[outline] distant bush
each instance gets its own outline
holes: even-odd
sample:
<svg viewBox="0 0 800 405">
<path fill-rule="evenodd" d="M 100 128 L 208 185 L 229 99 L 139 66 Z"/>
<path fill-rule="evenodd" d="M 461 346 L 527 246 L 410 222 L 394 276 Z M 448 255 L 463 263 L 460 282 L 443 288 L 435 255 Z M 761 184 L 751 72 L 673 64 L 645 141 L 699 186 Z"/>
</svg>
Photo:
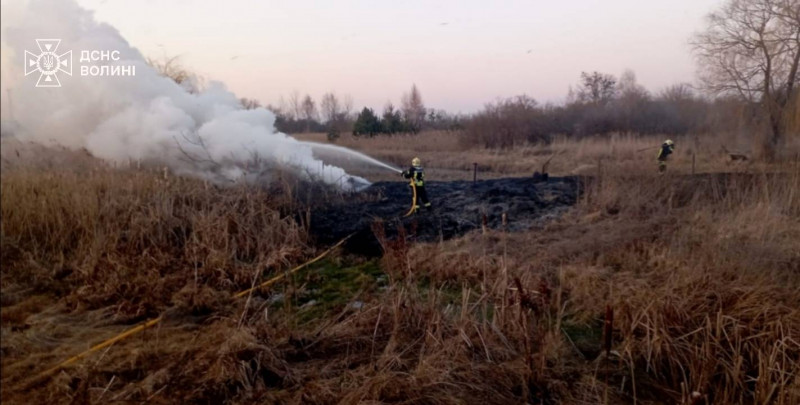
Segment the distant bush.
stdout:
<svg viewBox="0 0 800 405">
<path fill-rule="evenodd" d="M 525 143 L 548 143 L 556 134 L 579 138 L 588 136 L 618 133 L 641 135 L 652 135 L 659 134 L 675 136 L 691 133 L 706 133 L 713 132 L 731 134 L 760 129 L 765 123 L 765 118 L 758 105 L 729 97 L 710 100 L 696 96 L 688 85 L 680 84 L 669 87 L 655 96 L 637 84 L 633 72 L 626 72 L 619 81 L 609 75 L 596 73 L 583 75 L 577 93 L 571 92 L 566 103 L 562 105 L 540 105 L 531 97 L 523 95 L 501 100 L 486 105 L 483 109 L 464 121 L 463 145 L 508 148 Z"/>
<path fill-rule="evenodd" d="M 310 132 L 325 132 L 325 125 L 315 120 L 297 119 L 281 115 L 276 115 L 275 127 L 278 131 L 291 134 L 295 133 Z"/>
<path fill-rule="evenodd" d="M 523 95 L 493 103 L 487 104 L 484 110 L 473 116 L 466 128 L 464 139 L 471 144 L 487 147 L 495 147 L 508 148 L 520 143 L 528 142 L 547 141 L 549 130 L 545 127 L 547 118 L 535 100 L 527 96 Z"/>
<path fill-rule="evenodd" d="M 326 134 L 327 139 L 331 142 L 335 142 L 339 139 L 340 135 L 340 133 L 337 128 L 333 127 L 329 127 L 329 128 Z"/>
</svg>

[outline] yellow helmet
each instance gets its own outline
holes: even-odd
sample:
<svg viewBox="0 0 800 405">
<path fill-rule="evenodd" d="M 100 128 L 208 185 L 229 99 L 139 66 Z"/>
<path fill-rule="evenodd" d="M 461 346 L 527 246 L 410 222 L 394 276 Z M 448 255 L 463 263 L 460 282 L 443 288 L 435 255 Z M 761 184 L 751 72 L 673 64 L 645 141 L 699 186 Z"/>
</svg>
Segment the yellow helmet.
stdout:
<svg viewBox="0 0 800 405">
<path fill-rule="evenodd" d="M 418 157 L 414 157 L 412 160 L 412 166 L 421 166 L 421 161 Z"/>
<path fill-rule="evenodd" d="M 666 145 L 670 146 L 674 146 L 674 142 L 672 140 L 668 139 L 663 143 Z"/>
</svg>

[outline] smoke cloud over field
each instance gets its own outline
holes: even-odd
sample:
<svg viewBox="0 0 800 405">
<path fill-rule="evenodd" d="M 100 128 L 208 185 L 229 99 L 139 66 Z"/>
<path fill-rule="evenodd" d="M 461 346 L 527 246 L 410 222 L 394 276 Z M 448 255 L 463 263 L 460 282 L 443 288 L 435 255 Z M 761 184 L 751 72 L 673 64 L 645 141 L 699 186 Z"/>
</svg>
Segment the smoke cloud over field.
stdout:
<svg viewBox="0 0 800 405">
<path fill-rule="evenodd" d="M 355 188 L 368 183 L 363 179 L 350 176 L 341 168 L 323 165 L 313 155 L 311 146 L 277 131 L 274 127 L 275 115 L 266 109 L 244 110 L 236 96 L 219 83 L 211 83 L 202 91 L 193 93 L 170 79 L 162 76 L 145 62 L 145 58 L 123 38 L 115 28 L 95 21 L 92 14 L 72 1 L 58 0 L 33 0 L 15 9 L 6 5 L 3 9 L 3 91 L 10 101 L 2 113 L 5 126 L 14 125 L 17 138 L 48 144 L 56 144 L 75 149 L 84 148 L 97 157 L 114 162 L 138 160 L 166 165 L 179 174 L 192 175 L 219 182 L 252 181 L 269 174 L 276 166 L 291 170 L 305 178 L 316 179 L 346 188 Z M 61 39 L 57 54 L 72 50 L 72 76 L 58 72 L 61 88 L 36 88 L 38 72 L 25 76 L 25 51 L 39 55 L 36 39 Z M 135 66 L 135 76 L 81 76 L 81 59 L 82 50 L 119 51 L 119 60 L 93 61 L 88 65 Z"/>
</svg>

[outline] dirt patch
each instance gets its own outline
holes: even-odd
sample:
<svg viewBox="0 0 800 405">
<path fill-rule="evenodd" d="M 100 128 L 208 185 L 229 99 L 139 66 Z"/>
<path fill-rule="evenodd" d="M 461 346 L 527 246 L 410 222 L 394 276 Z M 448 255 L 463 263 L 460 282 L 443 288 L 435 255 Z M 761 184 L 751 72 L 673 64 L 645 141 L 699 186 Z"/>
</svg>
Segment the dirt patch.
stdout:
<svg viewBox="0 0 800 405">
<path fill-rule="evenodd" d="M 372 256 L 382 254 L 378 235 L 392 240 L 401 235 L 409 239 L 426 242 L 449 239 L 483 227 L 499 230 L 503 225 L 503 213 L 506 217 L 506 228 L 510 231 L 524 231 L 561 214 L 576 202 L 581 182 L 575 177 L 562 177 L 539 183 L 531 178 L 507 178 L 477 181 L 428 182 L 426 186 L 434 209 L 405 217 L 411 206 L 412 191 L 406 182 L 380 182 L 353 196 L 347 201 L 316 210 L 311 217 L 310 231 L 319 243 L 326 244 L 334 243 L 347 235 L 354 234 L 345 246 L 350 252 Z"/>
</svg>

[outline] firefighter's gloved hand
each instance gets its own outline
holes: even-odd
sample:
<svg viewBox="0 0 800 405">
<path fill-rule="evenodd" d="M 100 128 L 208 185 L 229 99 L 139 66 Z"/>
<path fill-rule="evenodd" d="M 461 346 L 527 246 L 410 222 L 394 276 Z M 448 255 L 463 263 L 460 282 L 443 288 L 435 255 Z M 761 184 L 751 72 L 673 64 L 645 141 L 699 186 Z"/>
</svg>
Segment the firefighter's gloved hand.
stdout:
<svg viewBox="0 0 800 405">
<path fill-rule="evenodd" d="M 407 177 L 408 173 L 407 171 L 403 171 L 401 174 L 402 177 Z"/>
</svg>

